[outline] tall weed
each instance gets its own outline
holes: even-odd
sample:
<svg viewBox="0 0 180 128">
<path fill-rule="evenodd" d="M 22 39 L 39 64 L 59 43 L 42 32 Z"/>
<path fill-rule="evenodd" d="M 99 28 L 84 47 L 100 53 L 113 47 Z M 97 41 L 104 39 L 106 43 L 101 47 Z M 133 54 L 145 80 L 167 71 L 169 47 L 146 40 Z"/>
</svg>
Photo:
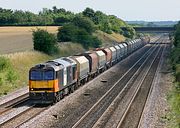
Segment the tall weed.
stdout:
<svg viewBox="0 0 180 128">
<path fill-rule="evenodd" d="M 10 66 L 10 62 L 9 59 L 8 59 L 4 57 L 0 56 L 0 72 L 1 72 L 6 69 L 10 68 L 11 64 Z"/>
</svg>

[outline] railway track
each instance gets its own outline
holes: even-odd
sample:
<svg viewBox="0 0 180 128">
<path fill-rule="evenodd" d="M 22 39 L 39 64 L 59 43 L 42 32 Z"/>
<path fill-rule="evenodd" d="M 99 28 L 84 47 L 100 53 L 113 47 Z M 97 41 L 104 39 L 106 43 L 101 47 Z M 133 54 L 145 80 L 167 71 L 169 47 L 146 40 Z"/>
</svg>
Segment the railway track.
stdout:
<svg viewBox="0 0 180 128">
<path fill-rule="evenodd" d="M 29 93 L 25 93 L 27 94 L 24 94 L 18 97 L 6 102 L 2 104 L 0 104 L 0 108 L 5 108 L 15 106 L 13 105 L 18 104 L 19 100 L 20 101 L 29 99 Z"/>
<path fill-rule="evenodd" d="M 162 55 L 163 49 L 161 49 L 148 70 L 140 82 L 129 104 L 121 119 L 118 123 L 117 128 L 126 127 L 130 127 L 135 128 L 139 125 L 138 124 L 139 121 L 147 99 L 147 95 L 149 94 L 152 82 L 154 78 L 156 72 L 157 66 L 158 65 L 160 56 Z"/>
<path fill-rule="evenodd" d="M 19 127 L 23 124 L 27 122 L 31 119 L 35 117 L 40 114 L 40 113 L 44 111 L 50 107 L 50 105 L 44 105 L 46 106 L 39 105 L 41 106 L 37 105 L 32 104 L 32 105 L 27 107 L 23 110 L 20 112 L 15 114 L 15 115 L 8 119 L 5 119 L 0 125 L 0 127 L 4 128 L 11 127 L 15 127 L 13 128 Z"/>
<path fill-rule="evenodd" d="M 24 94 L 14 99 L 4 103 L 0 105 L 0 127 L 4 128 L 11 127 L 18 127 L 28 121 L 36 116 L 48 108 L 50 106 L 38 106 L 32 103 L 29 99 L 29 94 Z"/>
<path fill-rule="evenodd" d="M 111 104 L 112 102 L 123 88 L 124 84 L 125 86 L 131 78 L 134 77 L 135 72 L 146 62 L 147 63 L 151 61 L 147 61 L 150 56 L 153 56 L 153 53 L 158 50 L 160 46 L 153 46 L 154 48 L 154 50 L 150 49 L 140 60 L 136 62 L 132 68 L 127 72 L 113 85 L 111 89 L 106 92 L 104 96 L 103 96 L 81 117 L 72 127 L 72 128 L 89 127 L 97 126 L 96 123 L 101 116 L 105 111 Z M 124 89 L 125 90 L 127 91 L 127 89 Z M 124 96 L 120 97 L 123 98 L 123 97 Z M 145 62 L 143 61 L 146 60 Z M 132 81 L 131 84 L 133 83 Z M 139 73 L 140 75 L 140 72 Z"/>
<path fill-rule="evenodd" d="M 147 71 L 141 71 L 144 72 L 140 74 L 139 79 L 138 77 L 134 83 L 134 84 L 124 97 L 123 100 L 121 100 L 119 99 L 120 95 L 116 97 L 116 98 L 109 108 L 106 111 L 102 117 L 97 122 L 93 127 L 99 128 L 102 127 L 121 128 L 132 127 L 137 127 L 137 125 L 139 121 L 138 120 L 141 116 L 144 106 L 145 101 L 146 103 L 146 98 L 144 101 L 142 97 L 146 97 L 147 96 L 148 92 L 151 92 L 152 88 L 152 86 L 150 90 L 148 87 L 150 87 L 156 71 L 155 71 L 159 62 L 159 59 L 162 54 L 162 52 L 164 48 L 164 46 L 162 46 L 158 53 L 150 65 L 146 70 Z M 129 114 L 129 109 L 133 103 L 135 103 L 137 104 L 133 106 L 137 108 L 134 108 L 132 111 L 133 113 L 126 117 L 127 114 Z M 134 101 L 134 100 L 138 95 L 139 97 L 139 101 Z M 126 125 L 123 125 L 124 120 L 126 123 Z M 139 112 L 139 115 L 136 113 L 135 112 Z M 141 94 L 141 96 L 139 92 L 143 93 Z M 137 117 L 135 116 L 138 115 Z"/>
<path fill-rule="evenodd" d="M 158 71 L 159 73 L 162 67 L 163 62 L 164 60 L 163 61 L 164 58 L 160 60 L 159 63 L 158 68 L 157 66 L 156 72 L 154 77 L 155 77 L 152 82 L 152 84 L 149 90 L 149 92 L 147 96 L 146 103 L 144 105 L 144 109 L 142 111 L 141 115 L 139 119 L 137 128 L 141 128 L 141 126 L 144 114 L 145 114 L 145 107 L 147 106 L 148 102 L 149 98 L 150 100 L 151 94 L 155 85 L 155 83 L 157 80 L 158 79 L 159 79 L 158 75 Z M 168 48 L 169 46 L 166 45 L 163 51 L 162 56 L 163 56 L 165 52 Z M 168 42 L 168 41 L 169 40 L 165 41 Z M 165 43 L 168 44 L 170 43 Z"/>
<path fill-rule="evenodd" d="M 129 79 L 131 79 L 131 77 L 136 71 L 142 64 L 144 59 L 151 55 L 148 53 L 153 53 L 157 48 L 156 44 L 154 44 L 147 52 L 147 53 L 143 55 L 140 60 L 136 62 L 133 67 L 126 72 L 121 79 L 116 82 L 114 86 L 106 94 L 107 96 L 104 96 L 99 100 L 99 102 L 93 107 L 97 107 L 96 111 L 92 109 L 91 111 L 97 112 L 97 114 L 102 115 L 103 111 L 109 106 L 110 101 L 111 101 L 115 98 L 118 93 L 118 89 L 119 90 L 123 89 L 120 86 L 128 82 Z M 28 107 L 11 118 L 10 118 L 5 121 L 0 123 L 0 127 L 18 127 L 36 116 L 48 108 L 50 107 L 48 106 L 37 106 L 28 103 Z M 13 108 L 18 108 L 18 106 L 23 106 L 26 104 L 23 104 L 29 100 L 27 96 L 29 94 L 22 96 L 16 100 L 16 98 L 14 102 L 13 99 L 11 102 L 0 105 L 0 107 L 5 109 L 1 111 L 1 109 L 0 110 L 0 115 L 4 114 L 4 113 L 8 112 Z M 73 126 L 71 127 L 78 127 L 82 125 L 84 128 L 84 124 L 80 122 L 81 123 L 77 123 Z M 91 125 L 90 124 L 90 122 L 87 126 L 87 127 L 92 125 L 92 127 L 95 123 L 95 119 Z M 97 109 L 102 107 L 103 108 L 101 112 L 101 109 Z M 112 91 L 116 92 L 114 95 L 112 92 Z M 88 115 L 87 116 L 91 113 L 88 113 L 84 115 Z M 107 97 L 108 95 L 109 97 L 109 102 Z M 121 83 L 121 84 L 118 88 L 119 83 Z M 86 118 L 82 119 L 86 122 L 84 119 Z M 151 49 L 155 48 L 154 49 L 154 50 Z M 125 80 L 126 79 L 128 80 Z M 107 104 L 104 104 L 105 103 Z M 100 113 L 102 114 L 99 114 Z"/>
<path fill-rule="evenodd" d="M 111 104 L 106 110 L 103 114 L 94 125 L 93 127 L 95 128 L 99 127 L 107 127 L 116 128 L 118 124 L 116 123 L 123 117 L 124 111 L 126 111 L 128 107 L 128 106 L 130 103 L 132 98 L 134 97 L 135 91 L 136 90 L 140 87 L 140 82 L 142 82 L 144 77 L 145 77 L 147 73 L 151 67 L 153 60 L 152 61 L 152 62 L 146 62 L 146 64 L 142 65 L 136 72 L 132 77 L 121 91 L 114 100 Z M 161 49 L 158 49 L 158 53 L 160 50 Z M 132 117 L 134 117 L 133 115 Z M 155 59 L 155 56 L 154 57 Z"/>
<path fill-rule="evenodd" d="M 8 111 L 9 111 L 14 108 L 18 107 L 18 105 L 20 105 L 28 101 L 29 99 L 29 94 L 27 93 L 25 94 L 24 94 L 16 98 L 6 102 L 0 105 L 0 115 L 2 115 L 2 114 L 7 112 Z"/>
</svg>

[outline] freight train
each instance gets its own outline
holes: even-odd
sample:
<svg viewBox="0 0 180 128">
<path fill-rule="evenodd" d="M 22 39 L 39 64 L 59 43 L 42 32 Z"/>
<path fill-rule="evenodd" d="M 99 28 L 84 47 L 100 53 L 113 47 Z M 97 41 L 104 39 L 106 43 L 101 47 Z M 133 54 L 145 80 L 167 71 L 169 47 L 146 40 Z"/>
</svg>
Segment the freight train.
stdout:
<svg viewBox="0 0 180 128">
<path fill-rule="evenodd" d="M 84 53 L 79 54 L 67 57 L 63 57 L 53 60 L 48 61 L 44 63 L 38 64 L 33 67 L 29 70 L 29 98 L 35 103 L 55 103 L 62 99 L 64 96 L 69 94 L 73 92 L 80 86 L 84 84 L 95 77 L 99 74 L 111 67 L 136 50 L 142 47 L 146 44 L 151 40 L 147 37 L 143 37 L 143 38 L 133 40 L 126 42 L 117 43 L 110 47 L 104 48 L 98 48 L 94 50 L 88 51 Z"/>
</svg>

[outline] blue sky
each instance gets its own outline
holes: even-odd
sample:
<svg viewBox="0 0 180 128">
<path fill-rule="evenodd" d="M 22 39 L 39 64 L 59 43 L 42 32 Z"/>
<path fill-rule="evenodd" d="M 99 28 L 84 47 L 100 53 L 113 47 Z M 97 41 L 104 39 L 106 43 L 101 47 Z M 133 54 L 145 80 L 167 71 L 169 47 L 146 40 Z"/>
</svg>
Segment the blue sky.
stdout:
<svg viewBox="0 0 180 128">
<path fill-rule="evenodd" d="M 180 0 L 0 0 L 0 7 L 5 8 L 13 9 L 13 10 L 17 9 L 26 10 L 36 13 L 37 13 L 44 8 L 52 8 L 52 6 L 56 6 L 59 8 L 64 8 L 73 12 L 79 12 L 83 10 L 87 7 L 93 8 L 95 10 L 99 10 L 104 12 L 107 14 L 111 14 L 115 15 L 124 20 L 144 20 L 148 21 L 167 20 L 180 20 Z"/>
</svg>

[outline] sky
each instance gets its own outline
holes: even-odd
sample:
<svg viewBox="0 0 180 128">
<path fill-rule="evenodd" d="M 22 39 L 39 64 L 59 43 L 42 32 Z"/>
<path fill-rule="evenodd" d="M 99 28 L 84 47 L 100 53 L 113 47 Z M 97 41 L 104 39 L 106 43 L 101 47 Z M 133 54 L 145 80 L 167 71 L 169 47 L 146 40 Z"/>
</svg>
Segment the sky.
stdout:
<svg viewBox="0 0 180 128">
<path fill-rule="evenodd" d="M 32 12 L 37 13 L 43 9 L 41 8 L 53 8 L 51 7 L 55 6 L 58 8 L 63 8 L 70 11 L 77 13 L 82 11 L 87 7 L 93 8 L 95 10 L 99 10 L 107 14 L 115 15 L 120 18 L 126 21 L 144 20 L 145 21 L 176 21 L 180 20 L 180 0 L 0 0 L 0 7 L 8 9 L 19 10 L 31 11 Z"/>
</svg>

